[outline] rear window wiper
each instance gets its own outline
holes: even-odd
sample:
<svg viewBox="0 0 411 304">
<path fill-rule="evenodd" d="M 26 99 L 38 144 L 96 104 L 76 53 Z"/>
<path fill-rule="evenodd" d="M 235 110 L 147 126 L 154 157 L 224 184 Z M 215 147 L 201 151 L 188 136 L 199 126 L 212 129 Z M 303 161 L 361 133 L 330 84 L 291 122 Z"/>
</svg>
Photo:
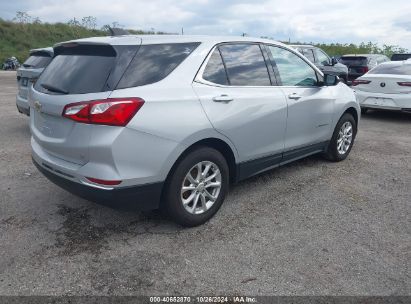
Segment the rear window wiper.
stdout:
<svg viewBox="0 0 411 304">
<path fill-rule="evenodd" d="M 23 64 L 23 67 L 35 67 L 33 65 L 27 64 Z"/>
<path fill-rule="evenodd" d="M 44 83 L 42 84 L 41 85 L 41 86 L 49 91 L 56 92 L 56 93 L 69 94 L 69 92 L 65 90 L 54 86 L 49 84 Z"/>
</svg>

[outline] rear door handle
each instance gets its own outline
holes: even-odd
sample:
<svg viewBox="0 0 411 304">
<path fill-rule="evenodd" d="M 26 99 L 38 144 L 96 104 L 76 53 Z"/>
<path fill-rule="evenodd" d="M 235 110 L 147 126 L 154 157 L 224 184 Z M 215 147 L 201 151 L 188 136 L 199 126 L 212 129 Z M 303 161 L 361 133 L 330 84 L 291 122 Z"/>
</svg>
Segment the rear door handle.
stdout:
<svg viewBox="0 0 411 304">
<path fill-rule="evenodd" d="M 290 99 L 292 99 L 297 100 L 301 98 L 301 96 L 296 93 L 291 93 L 293 94 L 289 94 L 288 97 Z"/>
<path fill-rule="evenodd" d="M 221 96 L 216 96 L 211 99 L 215 102 L 228 102 L 233 101 L 233 98 L 227 95 L 219 95 Z"/>
</svg>

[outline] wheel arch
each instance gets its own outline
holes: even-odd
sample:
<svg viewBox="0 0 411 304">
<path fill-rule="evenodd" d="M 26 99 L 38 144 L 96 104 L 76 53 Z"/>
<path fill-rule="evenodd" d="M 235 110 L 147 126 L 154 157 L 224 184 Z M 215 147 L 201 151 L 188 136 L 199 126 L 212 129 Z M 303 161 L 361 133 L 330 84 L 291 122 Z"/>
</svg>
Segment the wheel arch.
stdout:
<svg viewBox="0 0 411 304">
<path fill-rule="evenodd" d="M 213 148 L 221 153 L 226 160 L 229 168 L 230 183 L 236 182 L 237 178 L 238 171 L 236 163 L 236 155 L 232 147 L 228 143 L 223 140 L 219 138 L 213 137 L 208 137 L 210 138 L 205 138 L 197 141 L 188 146 L 179 156 L 174 163 L 169 171 L 167 175 L 166 182 L 170 177 L 172 173 L 181 160 L 188 154 L 194 150 L 200 147 L 209 147 Z"/>
<path fill-rule="evenodd" d="M 348 107 L 343 113 L 340 118 L 345 114 L 348 113 L 352 115 L 353 116 L 356 123 L 357 128 L 358 128 L 359 116 L 357 109 L 353 107 Z"/>
</svg>

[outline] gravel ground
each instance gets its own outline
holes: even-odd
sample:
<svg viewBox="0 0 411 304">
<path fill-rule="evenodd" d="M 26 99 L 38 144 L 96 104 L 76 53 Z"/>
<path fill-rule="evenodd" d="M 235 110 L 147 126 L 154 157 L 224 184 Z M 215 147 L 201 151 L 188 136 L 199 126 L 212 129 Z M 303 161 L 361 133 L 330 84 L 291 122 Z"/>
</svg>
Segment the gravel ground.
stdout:
<svg viewBox="0 0 411 304">
<path fill-rule="evenodd" d="M 410 264 L 411 148 L 411 115 L 406 114 L 372 111 L 362 119 L 357 140 L 348 159 L 340 163 L 330 163 L 318 156 L 310 157 L 251 179 L 234 186 L 218 214 L 209 222 L 201 227 L 185 229 L 175 225 L 157 213 L 140 213 L 115 210 L 80 199 L 55 186 L 40 174 L 32 164 L 30 154 L 28 118 L 18 113 L 15 106 L 16 85 L 14 72 L 0 72 L 0 295 L 135 295 L 139 294 L 202 295 L 225 294 L 271 295 L 411 295 Z"/>
</svg>

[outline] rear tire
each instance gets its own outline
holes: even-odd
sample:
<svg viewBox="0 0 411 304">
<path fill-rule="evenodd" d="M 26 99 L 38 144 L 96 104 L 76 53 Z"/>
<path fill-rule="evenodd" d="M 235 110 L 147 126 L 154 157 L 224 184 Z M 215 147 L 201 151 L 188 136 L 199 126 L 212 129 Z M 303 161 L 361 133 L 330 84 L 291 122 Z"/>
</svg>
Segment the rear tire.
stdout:
<svg viewBox="0 0 411 304">
<path fill-rule="evenodd" d="M 212 148 L 206 147 L 199 147 L 189 153 L 177 163 L 167 180 L 164 198 L 163 210 L 176 222 L 183 226 L 190 227 L 201 225 L 210 219 L 218 211 L 222 204 L 228 191 L 229 183 L 229 169 L 226 161 L 223 155 L 218 151 Z"/>
<path fill-rule="evenodd" d="M 346 159 L 350 152 L 354 143 L 357 131 L 357 125 L 353 116 L 349 113 L 345 113 L 340 119 L 337 124 L 333 133 L 333 135 L 329 143 L 325 156 L 328 160 L 336 162 Z"/>
</svg>

